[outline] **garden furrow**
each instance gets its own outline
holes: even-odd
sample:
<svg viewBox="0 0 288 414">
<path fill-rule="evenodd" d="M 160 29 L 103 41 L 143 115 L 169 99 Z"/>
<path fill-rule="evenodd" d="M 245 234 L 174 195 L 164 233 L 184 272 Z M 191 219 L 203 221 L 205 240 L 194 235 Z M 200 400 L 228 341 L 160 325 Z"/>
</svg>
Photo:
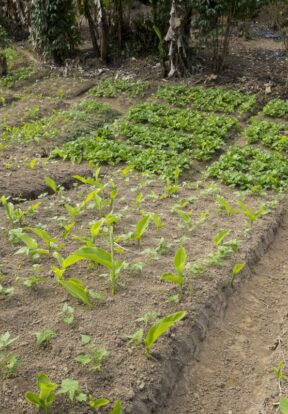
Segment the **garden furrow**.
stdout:
<svg viewBox="0 0 288 414">
<path fill-rule="evenodd" d="M 241 287 L 240 291 L 229 300 L 225 313 L 224 318 L 220 320 L 215 318 L 208 332 L 206 340 L 196 360 L 191 361 L 185 368 L 181 380 L 176 385 L 174 390 L 161 413 L 170 414 L 210 414 L 215 413 L 224 414 L 270 414 L 279 413 L 278 405 L 281 391 L 283 396 L 287 395 L 288 388 L 285 376 L 286 363 L 288 355 L 287 282 L 288 271 L 287 260 L 288 220 L 287 210 L 282 223 L 273 243 L 265 255 L 252 271 L 250 279 Z M 279 383 L 273 371 L 279 364 L 283 363 L 284 378 Z"/>
</svg>

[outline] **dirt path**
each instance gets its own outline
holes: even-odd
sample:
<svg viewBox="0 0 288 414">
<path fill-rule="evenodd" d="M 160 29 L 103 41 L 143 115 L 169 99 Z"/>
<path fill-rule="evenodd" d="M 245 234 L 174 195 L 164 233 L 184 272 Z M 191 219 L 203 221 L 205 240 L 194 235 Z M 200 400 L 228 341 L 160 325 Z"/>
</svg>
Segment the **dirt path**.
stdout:
<svg viewBox="0 0 288 414">
<path fill-rule="evenodd" d="M 214 321 L 209 329 L 207 337 L 198 356 L 198 360 L 186 367 L 183 378 L 178 384 L 162 414 L 203 414 L 271 414 L 279 413 L 278 403 L 279 399 L 279 393 L 278 384 L 273 373 L 273 368 L 277 366 L 279 362 L 288 360 L 288 336 L 286 332 L 288 328 L 288 286 L 287 282 L 288 272 L 288 214 L 286 213 L 281 227 L 272 246 L 254 270 L 253 275 L 230 300 L 223 319 Z M 283 394 L 288 396 L 287 378 L 282 385 Z"/>
</svg>

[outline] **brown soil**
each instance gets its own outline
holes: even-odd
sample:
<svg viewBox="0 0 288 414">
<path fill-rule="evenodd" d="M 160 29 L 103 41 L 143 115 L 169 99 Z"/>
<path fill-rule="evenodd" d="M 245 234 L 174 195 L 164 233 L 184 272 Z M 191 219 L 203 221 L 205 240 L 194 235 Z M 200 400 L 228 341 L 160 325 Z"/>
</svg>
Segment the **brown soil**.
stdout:
<svg viewBox="0 0 288 414">
<path fill-rule="evenodd" d="M 285 373 L 288 353 L 288 345 L 287 330 L 288 326 L 287 311 L 287 294 L 288 290 L 286 282 L 288 273 L 287 259 L 288 219 L 287 212 L 275 240 L 269 250 L 257 266 L 253 269 L 251 277 L 229 301 L 223 319 L 214 319 L 209 329 L 207 337 L 196 360 L 187 365 L 184 370 L 182 380 L 178 382 L 162 413 L 169 414 L 231 413 L 236 414 L 272 414 L 279 413 L 278 406 L 280 395 L 278 383 L 273 373 L 273 369 L 282 361 L 285 365 Z M 283 396 L 287 395 L 288 385 L 285 377 L 281 385 Z"/>
</svg>

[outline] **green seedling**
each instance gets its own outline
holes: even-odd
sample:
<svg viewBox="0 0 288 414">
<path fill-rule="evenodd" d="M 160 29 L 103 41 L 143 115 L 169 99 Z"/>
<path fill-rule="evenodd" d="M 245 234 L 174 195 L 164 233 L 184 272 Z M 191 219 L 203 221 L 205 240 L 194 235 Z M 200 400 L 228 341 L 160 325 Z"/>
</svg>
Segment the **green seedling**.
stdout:
<svg viewBox="0 0 288 414">
<path fill-rule="evenodd" d="M 63 263 L 63 267 L 66 268 L 80 260 L 89 260 L 98 264 L 102 265 L 108 269 L 110 275 L 110 279 L 112 294 L 115 295 L 118 284 L 119 276 L 123 263 L 115 259 L 115 255 L 114 236 L 113 228 L 112 224 L 109 228 L 109 235 L 110 253 L 103 249 L 98 247 L 94 247 L 86 246 L 88 247 L 83 247 L 73 253 L 71 256 L 67 257 Z"/>
<path fill-rule="evenodd" d="M 146 313 L 141 317 L 137 319 L 136 318 L 136 322 L 144 323 L 145 327 L 146 327 L 151 324 L 155 322 L 158 317 L 158 313 L 154 310 L 152 310 Z"/>
<path fill-rule="evenodd" d="M 133 344 L 135 347 L 140 346 L 143 342 L 144 333 L 144 329 L 142 328 L 136 331 L 132 334 L 128 336 L 129 342 Z"/>
<path fill-rule="evenodd" d="M 6 348 L 16 341 L 19 337 L 15 337 L 13 338 L 8 331 L 6 332 L 0 336 L 0 350 L 2 350 Z"/>
<path fill-rule="evenodd" d="M 51 237 L 48 232 L 40 228 L 25 227 L 25 230 L 29 231 L 33 233 L 38 236 L 41 239 L 41 241 L 42 239 L 49 249 L 53 249 L 57 250 L 60 246 L 55 242 L 59 241 L 57 237 Z"/>
<path fill-rule="evenodd" d="M 55 332 L 54 332 L 51 330 L 45 330 L 40 332 L 34 333 L 34 334 L 36 338 L 36 346 L 39 347 L 43 347 L 47 345 L 50 340 L 56 336 Z"/>
<path fill-rule="evenodd" d="M 281 382 L 286 376 L 286 375 L 284 371 L 284 363 L 281 361 L 280 361 L 276 368 L 273 369 L 274 375 L 277 380 L 278 380 L 280 384 Z"/>
<path fill-rule="evenodd" d="M 52 189 L 52 191 L 56 194 L 62 190 L 63 189 L 59 186 L 57 184 L 53 179 L 47 176 L 45 176 L 44 179 L 45 184 L 50 188 Z"/>
<path fill-rule="evenodd" d="M 230 231 L 228 230 L 222 230 L 214 237 L 213 242 L 214 246 L 217 247 L 221 245 L 229 234 L 230 234 Z"/>
<path fill-rule="evenodd" d="M 91 341 L 91 337 L 88 335 L 81 334 L 81 343 L 84 345 L 86 345 L 90 343 Z"/>
<path fill-rule="evenodd" d="M 88 346 L 88 350 L 89 352 L 85 354 L 81 354 L 76 357 L 76 361 L 81 364 L 83 365 L 87 365 L 89 366 L 89 370 L 94 371 L 101 371 L 102 365 L 104 361 L 108 356 L 108 352 L 107 350 L 103 348 L 99 348 L 94 344 L 89 344 Z"/>
<path fill-rule="evenodd" d="M 235 280 L 238 274 L 244 269 L 245 265 L 245 263 L 236 263 L 233 268 L 232 270 L 231 281 L 231 286 L 233 286 Z"/>
<path fill-rule="evenodd" d="M 115 403 L 113 408 L 110 414 L 121 414 L 123 413 L 122 406 L 121 402 L 118 399 Z"/>
<path fill-rule="evenodd" d="M 40 409 L 44 410 L 45 413 L 48 414 L 50 413 L 51 407 L 54 402 L 56 398 L 56 392 L 55 392 L 59 385 L 52 383 L 47 375 L 42 373 L 37 376 L 37 384 L 39 391 L 38 395 L 30 391 L 26 392 L 25 395 L 26 400 L 33 405 L 36 405 Z"/>
<path fill-rule="evenodd" d="M 148 214 L 146 215 L 145 215 L 140 219 L 136 225 L 134 232 L 132 234 L 132 238 L 136 240 L 137 240 L 138 246 L 139 247 L 140 247 L 142 238 L 145 232 L 148 230 L 149 224 L 151 220 L 151 216 L 152 215 Z"/>
<path fill-rule="evenodd" d="M 18 368 L 21 364 L 21 361 L 20 361 L 15 353 L 3 353 L 5 354 L 0 354 L 0 371 L 3 375 L 4 376 L 10 378 L 15 376 Z"/>
<path fill-rule="evenodd" d="M 93 413 L 95 414 L 99 413 L 99 409 L 108 405 L 110 402 L 109 400 L 104 398 L 94 399 L 93 398 L 91 395 L 89 398 L 89 406 Z"/>
<path fill-rule="evenodd" d="M 70 306 L 65 302 L 59 314 L 62 318 L 64 323 L 65 323 L 68 325 L 72 325 L 74 321 L 75 318 L 74 313 L 74 308 Z"/>
<path fill-rule="evenodd" d="M 24 211 L 19 208 L 15 208 L 13 204 L 14 203 L 8 202 L 7 198 L 3 195 L 1 198 L 1 202 L 5 210 L 7 216 L 12 226 L 16 224 L 21 224 L 26 214 Z"/>
<path fill-rule="evenodd" d="M 48 254 L 49 252 L 48 250 L 39 248 L 38 245 L 37 241 L 31 237 L 26 233 L 22 232 L 22 229 L 16 229 L 13 234 L 14 236 L 15 237 L 22 241 L 25 245 L 16 252 L 15 254 L 22 254 L 29 255 L 32 259 L 34 261 L 40 258 L 41 255 Z"/>
<path fill-rule="evenodd" d="M 146 355 L 149 359 L 151 356 L 151 348 L 152 346 L 158 339 L 160 337 L 170 328 L 175 325 L 175 323 L 181 320 L 186 317 L 187 313 L 186 311 L 180 311 L 173 314 L 167 316 L 163 318 L 154 324 L 149 330 L 145 338 L 144 342 L 146 350 Z"/>
<path fill-rule="evenodd" d="M 229 202 L 225 199 L 219 196 L 218 198 L 217 196 L 217 202 L 222 209 L 225 210 L 226 215 L 229 217 L 233 214 L 238 214 L 240 211 L 236 209 L 233 209 L 233 208 Z"/>
<path fill-rule="evenodd" d="M 181 295 L 183 293 L 184 275 L 184 270 L 187 258 L 187 254 L 185 249 L 182 245 L 177 251 L 174 258 L 174 265 L 176 272 L 176 274 L 170 273 L 166 273 L 162 275 L 161 280 L 169 282 L 175 284 L 179 287 Z"/>
<path fill-rule="evenodd" d="M 139 212 L 141 209 L 141 205 L 143 201 L 143 193 L 141 192 L 137 194 L 135 198 L 134 206 Z"/>
<path fill-rule="evenodd" d="M 13 296 L 15 291 L 15 289 L 13 288 L 7 288 L 3 286 L 0 283 L 0 297 L 2 296 L 4 298 L 8 298 Z"/>
<path fill-rule="evenodd" d="M 40 276 L 33 275 L 23 281 L 23 285 L 29 288 L 34 289 L 35 289 L 41 282 L 42 284 L 45 279 L 44 277 L 40 277 Z"/>
<path fill-rule="evenodd" d="M 56 276 L 58 280 L 59 285 L 60 285 L 65 288 L 66 291 L 72 296 L 89 307 L 90 308 L 92 308 L 92 304 L 89 295 L 89 290 L 85 287 L 83 283 L 80 279 L 74 278 L 65 279 L 62 277 L 58 277 Z M 65 269 L 61 269 L 61 271 L 64 270 L 65 272 Z"/>
<path fill-rule="evenodd" d="M 29 169 L 34 170 L 35 167 L 39 161 L 39 158 L 35 158 L 31 160 L 27 165 Z"/>
<path fill-rule="evenodd" d="M 245 203 L 240 200 L 239 199 L 239 204 L 241 208 L 241 212 L 248 218 L 251 224 L 252 224 L 259 218 L 265 214 L 266 214 L 266 210 L 264 206 L 263 206 L 256 210 L 257 209 L 249 209 L 249 208 Z"/>
<path fill-rule="evenodd" d="M 281 398 L 279 402 L 279 406 L 281 414 L 288 414 L 288 398 L 283 398 L 285 397 Z"/>
<path fill-rule="evenodd" d="M 174 210 L 176 213 L 181 219 L 186 227 L 190 230 L 192 227 L 192 217 L 193 213 L 190 211 L 191 212 L 186 212 L 180 209 L 176 208 Z"/>
<path fill-rule="evenodd" d="M 87 396 L 86 394 L 82 392 L 80 385 L 78 381 L 73 379 L 68 378 L 63 380 L 57 393 L 58 394 L 67 394 L 71 402 L 76 401 L 82 402 L 87 400 Z"/>
</svg>

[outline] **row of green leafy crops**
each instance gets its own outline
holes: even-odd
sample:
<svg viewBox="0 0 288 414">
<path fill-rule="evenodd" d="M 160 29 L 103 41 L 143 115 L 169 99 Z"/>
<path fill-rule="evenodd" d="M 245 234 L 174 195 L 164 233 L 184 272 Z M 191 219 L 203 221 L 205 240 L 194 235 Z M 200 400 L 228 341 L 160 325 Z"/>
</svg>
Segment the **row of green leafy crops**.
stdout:
<svg viewBox="0 0 288 414">
<path fill-rule="evenodd" d="M 92 129 L 102 126 L 112 115 L 109 105 L 99 103 L 93 100 L 85 100 L 72 106 L 71 109 L 64 111 L 54 111 L 53 115 L 25 123 L 18 127 L 14 127 L 7 124 L 3 124 L 3 130 L 0 136 L 0 142 L 15 142 L 19 143 L 36 142 L 40 142 L 46 139 L 52 139 L 58 137 L 64 136 L 72 132 L 72 136 L 80 133 L 86 133 Z"/>
<path fill-rule="evenodd" d="M 263 112 L 264 115 L 269 117 L 280 118 L 288 119 L 288 100 L 274 99 L 273 99 L 264 107 Z"/>
<path fill-rule="evenodd" d="M 249 126 L 245 131 L 245 136 L 250 144 L 260 142 L 264 144 L 267 147 L 277 151 L 288 151 L 288 124 L 271 122 L 272 121 L 253 119 Z"/>
<path fill-rule="evenodd" d="M 32 67 L 28 66 L 26 67 L 22 67 L 14 70 L 7 75 L 0 78 L 0 87 L 6 87 L 10 88 L 14 86 L 17 81 L 26 80 L 30 78 L 36 74 L 37 70 Z"/>
<path fill-rule="evenodd" d="M 191 106 L 196 109 L 203 111 L 222 112 L 230 114 L 238 112 L 240 114 L 251 111 L 257 102 L 257 95 L 252 94 L 248 95 L 238 91 L 223 89 L 225 88 L 206 88 L 202 86 L 190 87 L 186 85 L 169 85 L 164 87 L 159 88 L 155 95 L 158 98 L 174 105 L 181 106 Z"/>
<path fill-rule="evenodd" d="M 211 159 L 216 152 L 224 148 L 230 131 L 239 124 L 236 119 L 218 115 L 207 115 L 182 109 L 174 108 L 160 104 L 147 104 L 136 105 L 128 112 L 127 116 L 104 129 L 94 132 L 88 136 L 80 138 L 65 144 L 60 148 L 56 148 L 52 151 L 51 156 L 76 161 L 86 160 L 103 163 L 115 164 L 125 162 L 141 171 L 147 171 L 168 176 L 174 175 L 176 170 L 180 172 L 190 168 L 192 160 L 206 161 Z"/>
<path fill-rule="evenodd" d="M 97 86 L 90 90 L 90 94 L 94 96 L 101 97 L 113 98 L 118 96 L 123 93 L 131 97 L 143 96 L 145 92 L 149 89 L 150 85 L 149 82 L 139 81 L 130 81 L 118 79 L 108 79 L 99 83 Z"/>
</svg>

